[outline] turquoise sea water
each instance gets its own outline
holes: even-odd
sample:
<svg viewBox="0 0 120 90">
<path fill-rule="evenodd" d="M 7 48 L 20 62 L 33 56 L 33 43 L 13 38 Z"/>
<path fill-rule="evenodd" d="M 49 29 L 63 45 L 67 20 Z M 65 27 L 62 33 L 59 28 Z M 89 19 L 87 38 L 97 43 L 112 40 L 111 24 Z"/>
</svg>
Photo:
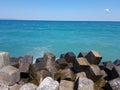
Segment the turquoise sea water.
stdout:
<svg viewBox="0 0 120 90">
<path fill-rule="evenodd" d="M 34 56 L 34 58 L 42 56 L 45 52 L 50 52 L 54 53 L 58 58 L 61 53 L 65 53 L 69 51 L 73 51 L 77 56 L 79 53 L 79 52 L 84 51 L 88 52 L 91 50 L 96 50 L 100 52 L 100 53 L 103 57 L 103 61 L 108 60 L 114 60 L 118 58 L 120 58 L 120 22 L 104 22 L 76 21 L 28 21 L 10 20 L 0 20 L 0 51 L 5 51 L 9 52 L 11 56 L 19 56 L 27 54 L 30 54 Z"/>
</svg>

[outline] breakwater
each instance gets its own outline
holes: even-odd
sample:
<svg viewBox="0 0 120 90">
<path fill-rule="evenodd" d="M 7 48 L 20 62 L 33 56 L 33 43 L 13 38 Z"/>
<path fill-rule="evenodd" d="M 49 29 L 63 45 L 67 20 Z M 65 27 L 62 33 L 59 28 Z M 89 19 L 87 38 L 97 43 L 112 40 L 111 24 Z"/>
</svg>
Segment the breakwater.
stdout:
<svg viewBox="0 0 120 90">
<path fill-rule="evenodd" d="M 120 60 L 115 60 L 114 62 L 108 61 L 103 62 L 101 61 L 103 57 L 100 54 L 100 53 L 94 50 L 89 51 L 91 52 L 80 52 L 78 56 L 77 56 L 72 52 L 68 52 L 64 54 L 61 54 L 59 58 L 56 61 L 56 58 L 54 54 L 50 53 L 45 53 L 43 56 L 36 59 L 35 63 L 33 63 L 33 56 L 29 55 L 27 55 L 19 57 L 10 57 L 8 53 L 6 52 L 0 52 L 0 90 L 119 90 L 120 88 Z"/>
</svg>

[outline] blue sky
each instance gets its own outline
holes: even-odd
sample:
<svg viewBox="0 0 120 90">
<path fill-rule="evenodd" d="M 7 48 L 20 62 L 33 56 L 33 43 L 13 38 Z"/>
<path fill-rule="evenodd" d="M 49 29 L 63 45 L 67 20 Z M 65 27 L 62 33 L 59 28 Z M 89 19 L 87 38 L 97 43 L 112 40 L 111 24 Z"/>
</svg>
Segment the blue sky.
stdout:
<svg viewBox="0 0 120 90">
<path fill-rule="evenodd" d="M 120 0 L 0 0 L 0 19 L 14 19 L 31 20 L 65 20 L 82 21 L 120 21 Z M 109 12 L 105 12 L 107 11 L 104 9 L 109 9 Z"/>
</svg>

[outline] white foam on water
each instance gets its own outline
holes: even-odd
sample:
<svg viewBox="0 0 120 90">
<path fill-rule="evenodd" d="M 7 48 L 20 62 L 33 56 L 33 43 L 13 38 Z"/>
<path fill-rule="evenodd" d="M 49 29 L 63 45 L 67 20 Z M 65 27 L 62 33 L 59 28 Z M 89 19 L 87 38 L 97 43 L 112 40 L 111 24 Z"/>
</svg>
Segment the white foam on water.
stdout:
<svg viewBox="0 0 120 90">
<path fill-rule="evenodd" d="M 34 49 L 33 47 L 29 53 L 32 55 L 33 55 L 33 63 L 35 63 L 36 59 L 36 58 L 43 57 L 44 53 L 49 52 L 50 52 L 49 47 L 34 47 Z"/>
</svg>

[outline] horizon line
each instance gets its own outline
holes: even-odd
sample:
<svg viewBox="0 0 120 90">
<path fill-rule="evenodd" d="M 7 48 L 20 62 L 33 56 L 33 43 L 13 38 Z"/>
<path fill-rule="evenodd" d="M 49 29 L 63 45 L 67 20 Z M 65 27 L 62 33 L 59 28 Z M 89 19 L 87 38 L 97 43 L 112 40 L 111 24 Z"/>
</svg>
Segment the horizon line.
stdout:
<svg viewBox="0 0 120 90">
<path fill-rule="evenodd" d="M 101 22 L 120 22 L 120 21 L 112 20 L 108 21 L 110 20 L 45 20 L 33 19 L 0 19 L 1 22 L 1 20 L 5 20 L 18 21 L 72 21 L 70 22 L 74 21 L 72 22 L 77 21 L 75 22 L 79 21 L 77 22 L 82 21 L 87 21 L 90 22 L 88 21 L 93 22 L 98 22 L 96 21 Z"/>
</svg>

